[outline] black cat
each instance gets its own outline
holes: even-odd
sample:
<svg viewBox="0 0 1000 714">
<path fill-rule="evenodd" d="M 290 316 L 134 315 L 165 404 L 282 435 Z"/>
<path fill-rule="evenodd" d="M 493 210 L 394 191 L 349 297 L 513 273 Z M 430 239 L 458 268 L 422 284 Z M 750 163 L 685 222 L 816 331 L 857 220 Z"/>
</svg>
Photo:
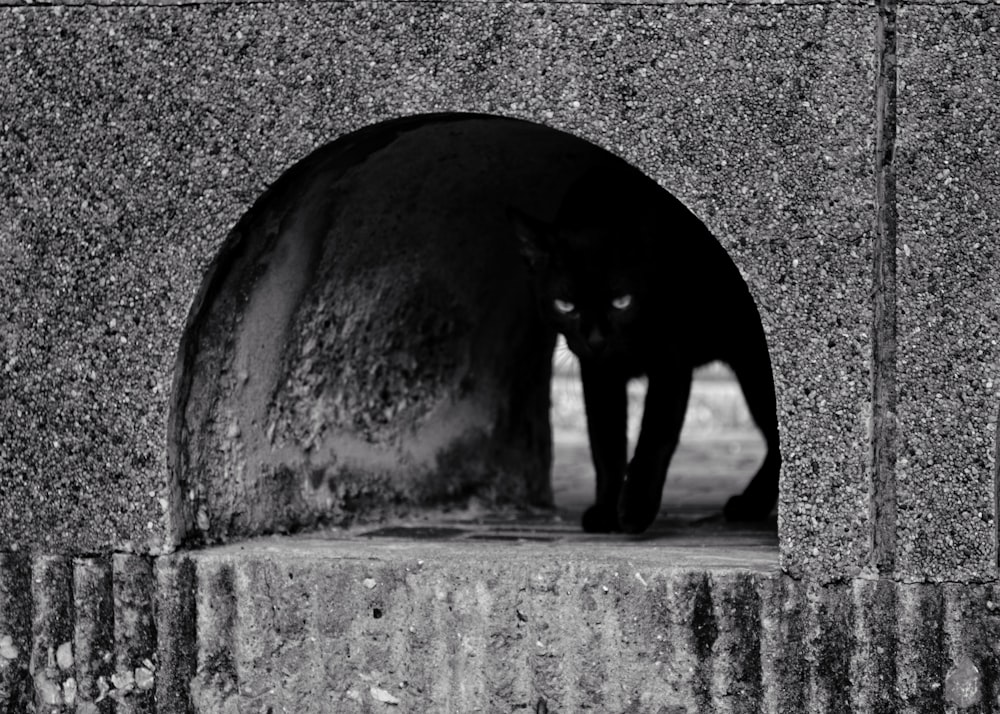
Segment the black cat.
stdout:
<svg viewBox="0 0 1000 714">
<path fill-rule="evenodd" d="M 551 225 L 511 208 L 510 217 L 535 283 L 535 290 L 544 318 L 561 334 L 579 359 L 592 456 L 597 478 L 596 501 L 583 515 L 583 529 L 589 532 L 643 532 L 657 516 L 669 462 L 677 444 L 689 397 L 693 368 L 718 359 L 728 364 L 738 379 L 753 419 L 765 437 L 768 451 L 764 462 L 743 493 L 729 498 L 723 514 L 730 521 L 765 520 L 777 501 L 780 452 L 773 379 L 766 342 L 755 303 L 736 266 L 705 226 L 674 197 L 624 161 L 609 157 L 598 162 L 571 186 Z M 631 463 L 627 463 L 627 381 L 647 374 L 648 387 L 640 433 Z"/>
</svg>

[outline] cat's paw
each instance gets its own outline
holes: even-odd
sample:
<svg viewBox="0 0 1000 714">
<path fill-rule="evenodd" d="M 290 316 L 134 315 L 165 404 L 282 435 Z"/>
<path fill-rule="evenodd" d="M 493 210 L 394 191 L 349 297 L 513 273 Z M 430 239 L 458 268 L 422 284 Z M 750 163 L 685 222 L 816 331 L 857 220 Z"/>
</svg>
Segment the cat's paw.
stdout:
<svg viewBox="0 0 1000 714">
<path fill-rule="evenodd" d="M 629 468 L 629 476 L 623 485 L 618 505 L 618 516 L 623 532 L 630 534 L 641 534 L 655 521 L 659 513 L 662 499 L 663 480 L 651 477 L 634 463 Z"/>
<path fill-rule="evenodd" d="M 643 533 L 655 520 L 659 511 L 659 502 L 651 504 L 635 504 L 631 507 L 624 506 L 620 509 L 619 516 L 619 522 L 623 532 L 634 535 Z"/>
<path fill-rule="evenodd" d="M 660 499 L 651 497 L 640 497 L 642 494 L 625 492 L 621 496 L 618 511 L 618 517 L 622 530 L 628 534 L 641 534 L 651 525 L 658 515 L 660 506 Z"/>
<path fill-rule="evenodd" d="M 586 509 L 582 519 L 582 526 L 584 531 L 588 533 L 607 533 L 620 531 L 620 527 L 617 514 L 613 508 L 607 508 L 598 503 Z"/>
<path fill-rule="evenodd" d="M 753 499 L 744 494 L 732 496 L 727 502 L 723 511 L 725 519 L 730 522 L 747 522 L 762 521 L 768 519 L 773 508 L 774 503 L 772 499 Z"/>
</svg>

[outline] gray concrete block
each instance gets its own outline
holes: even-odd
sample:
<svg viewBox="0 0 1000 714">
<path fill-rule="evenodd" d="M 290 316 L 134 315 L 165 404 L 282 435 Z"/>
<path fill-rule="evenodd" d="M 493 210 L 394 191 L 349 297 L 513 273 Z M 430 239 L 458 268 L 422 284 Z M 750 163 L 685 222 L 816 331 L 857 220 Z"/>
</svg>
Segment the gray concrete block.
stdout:
<svg viewBox="0 0 1000 714">
<path fill-rule="evenodd" d="M 867 8 L 846 6 L 722 7 L 550 5 L 442 7 L 403 3 L 152 7 L 4 8 L 2 27 L 13 119 L 3 132 L 4 176 L 15 192 L 2 210 L 10 237 L 4 269 L 4 333 L 14 359 L 4 366 L 11 387 L 0 408 L 13 438 L 4 441 L 5 547 L 94 550 L 107 546 L 155 551 L 176 546 L 188 525 L 179 513 L 186 492 L 167 474 L 164 438 L 173 362 L 183 321 L 204 269 L 239 215 L 284 168 L 324 141 L 387 116 L 447 108 L 515 114 L 573 132 L 625 156 L 676 193 L 715 230 L 743 271 L 761 307 L 776 367 L 786 458 L 782 515 L 787 568 L 833 575 L 858 569 L 867 548 L 866 419 L 869 324 L 871 18 Z"/>
<path fill-rule="evenodd" d="M 67 556 L 7 557 L 0 564 L 0 593 L 16 592 L 17 598 L 0 597 L 0 707 L 12 712 L 33 711 L 50 713 L 74 711 L 83 713 L 185 711 L 182 707 L 171 708 L 178 695 L 161 699 L 170 705 L 157 710 L 152 696 L 159 662 L 170 668 L 178 653 L 185 653 L 182 637 L 169 637 L 170 629 L 165 627 L 162 654 L 157 651 L 154 620 L 165 616 L 152 607 L 157 591 L 149 572 L 153 561 L 138 556 L 120 555 L 109 558 L 72 558 Z M 167 670 L 174 674 L 187 671 L 180 666 Z M 178 693 L 189 701 L 182 688 Z M 169 681 L 179 684 L 178 676 Z"/>
<path fill-rule="evenodd" d="M 943 684 L 945 700 L 957 708 L 971 708 L 977 705 L 988 708 L 1000 705 L 994 645 L 1000 633 L 1000 619 L 995 615 L 1000 603 L 996 584 L 967 586 L 944 583 L 946 611 L 944 625 L 949 663 Z"/>
<path fill-rule="evenodd" d="M 74 632 L 75 615 L 73 595 L 73 569 L 71 559 L 60 556 L 43 556 L 32 561 L 30 596 L 32 606 L 31 648 L 28 657 L 27 669 L 31 680 L 35 707 L 51 712 L 64 712 L 76 702 L 77 688 L 75 675 Z"/>
<path fill-rule="evenodd" d="M 995 711 L 998 675 L 995 641 L 1000 628 L 1000 594 L 993 585 L 913 583 L 859 579 L 832 585 L 800 582 L 780 573 L 775 555 L 725 546 L 711 548 L 591 539 L 574 543 L 421 541 L 355 535 L 335 538 L 274 538 L 156 558 L 155 563 L 39 557 L 4 566 L 3 577 L 33 583 L 21 609 L 32 612 L 30 632 L 15 624 L 20 650 L 4 664 L 0 704 L 13 712 L 45 703 L 55 677 L 62 698 L 67 680 L 108 664 L 100 650 L 139 652 L 150 647 L 134 603 L 155 602 L 156 637 L 151 664 L 120 660 L 97 677 L 97 690 L 77 689 L 75 711 L 236 712 L 287 708 L 296 712 L 443 711 L 723 711 L 896 712 Z M 4 604 L 0 624 L 6 631 L 18 611 Z M 139 683 L 155 680 L 156 699 L 144 699 Z M 72 710 L 64 697 L 44 710 Z"/>
<path fill-rule="evenodd" d="M 996 708 L 998 623 L 996 577 L 997 281 L 995 133 L 991 127 L 997 10 L 973 5 L 907 5 L 900 9 L 898 179 L 898 451 L 892 480 L 894 581 L 856 577 L 871 564 L 870 395 L 874 8 L 859 4 L 590 4 L 255 3 L 76 6 L 62 5 L 0 7 L 5 113 L 0 130 L 0 347 L 0 708 L 94 711 L 240 711 L 264 701 L 301 711 L 452 708 L 499 707 L 624 710 L 935 711 Z M 172 551 L 198 527 L 197 495 L 171 471 L 168 419 L 185 317 L 231 226 L 286 168 L 326 141 L 391 116 L 445 109 L 515 115 L 571 132 L 626 157 L 678 195 L 716 232 L 751 285 L 771 344 L 785 452 L 781 508 L 781 567 L 768 555 L 599 540 L 583 545 L 261 542 L 151 560 L 134 555 Z M 233 528 L 235 509 L 206 509 L 212 538 L 267 530 L 280 519 Z"/>
<path fill-rule="evenodd" d="M 761 657 L 764 687 L 763 711 L 806 711 L 812 698 L 812 691 L 809 679 L 809 662 L 808 653 L 810 628 L 805 587 L 790 578 L 781 578 L 764 582 L 762 592 L 761 631 L 760 635 L 762 652 L 770 653 Z"/>
<path fill-rule="evenodd" d="M 199 639 L 200 675 L 191 689 L 196 702 L 212 711 L 240 710 L 253 701 L 305 711 L 367 711 L 380 701 L 395 700 L 403 711 L 493 711 L 545 705 L 551 711 L 684 708 L 733 703 L 736 711 L 748 710 L 761 697 L 760 602 L 758 590 L 774 573 L 750 576 L 741 569 L 700 572 L 679 567 L 663 569 L 655 549 L 633 548 L 626 558 L 601 545 L 596 558 L 576 559 L 571 550 L 506 547 L 502 558 L 483 557 L 498 546 L 423 545 L 394 541 L 362 546 L 363 558 L 357 559 L 339 543 L 301 542 L 276 560 L 268 544 L 261 550 L 220 550 L 195 559 L 199 575 L 199 609 L 209 615 Z"/>
<path fill-rule="evenodd" d="M 892 712 L 897 705 L 895 684 L 899 676 L 899 659 L 897 650 L 898 634 L 897 610 L 898 604 L 897 585 L 889 580 L 861 580 L 852 583 L 853 612 L 855 613 L 854 630 L 855 647 L 852 662 L 853 685 L 851 689 L 855 711 Z"/>
<path fill-rule="evenodd" d="M 160 712 L 188 712 L 190 708 L 189 686 L 195 675 L 197 660 L 195 649 L 195 629 L 197 625 L 195 568 L 189 558 L 160 558 L 155 561 L 156 662 L 157 670 L 155 674 L 155 702 Z"/>
<path fill-rule="evenodd" d="M 73 652 L 75 665 L 76 701 L 92 704 L 91 712 L 111 712 L 112 700 L 105 697 L 100 703 L 96 702 L 106 692 L 115 672 L 114 650 L 117 639 L 114 624 L 115 607 L 113 589 L 114 575 L 110 558 L 74 559 L 73 567 L 74 619 Z M 81 705 L 78 710 L 88 711 L 86 705 Z"/>
<path fill-rule="evenodd" d="M 31 626 L 31 563 L 24 554 L 0 553 L 0 703 L 9 710 L 27 709 L 32 698 L 32 688 L 28 663 L 33 640 Z"/>
<path fill-rule="evenodd" d="M 899 136 L 896 158 L 898 178 L 899 378 L 899 457 L 897 467 L 898 518 L 897 527 L 898 570 L 909 578 L 968 579 L 996 578 L 996 447 L 1000 378 L 997 371 L 1000 330 L 1000 284 L 995 267 L 1000 261 L 1000 243 L 995 230 L 1000 214 L 997 192 L 1000 181 L 995 159 L 1000 146 L 995 129 L 995 97 L 1000 88 L 995 72 L 996 32 L 1000 17 L 995 8 L 971 6 L 925 7 L 903 6 L 899 21 Z"/>
<path fill-rule="evenodd" d="M 128 554 L 116 554 L 112 556 L 113 582 L 114 663 L 115 671 L 110 681 L 116 690 L 116 711 L 142 714 L 155 711 L 157 633 L 156 628 L 157 613 L 154 608 L 156 588 L 153 560 L 145 557 Z"/>
<path fill-rule="evenodd" d="M 849 585 L 844 582 L 820 586 L 806 585 L 808 608 L 812 627 L 807 640 L 808 652 L 820 666 L 810 671 L 810 687 L 813 701 L 809 709 L 817 708 L 828 712 L 848 712 L 853 709 L 850 692 L 853 669 L 852 655 L 857 648 L 854 624 L 858 614 L 853 607 L 854 603 Z"/>
<path fill-rule="evenodd" d="M 899 696 L 909 712 L 942 710 L 944 706 L 944 678 L 946 670 L 944 659 L 944 640 L 943 623 L 945 614 L 942 589 L 937 588 L 903 586 L 900 590 L 896 616 L 899 622 L 899 629 L 902 634 L 897 645 L 897 669 Z"/>
</svg>

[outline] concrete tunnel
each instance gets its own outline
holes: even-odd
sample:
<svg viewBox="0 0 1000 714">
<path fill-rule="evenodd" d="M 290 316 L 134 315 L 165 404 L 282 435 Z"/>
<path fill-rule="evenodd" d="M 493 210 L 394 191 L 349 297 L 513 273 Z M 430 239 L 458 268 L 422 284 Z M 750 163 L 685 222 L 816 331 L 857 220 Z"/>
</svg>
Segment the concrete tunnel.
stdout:
<svg viewBox="0 0 1000 714">
<path fill-rule="evenodd" d="M 549 388 L 554 337 L 540 321 L 505 210 L 512 204 L 543 219 L 553 218 L 566 187 L 605 150 L 569 134 L 526 121 L 484 115 L 446 114 L 407 117 L 369 126 L 323 146 L 285 172 L 237 223 L 210 267 L 190 313 L 180 347 L 170 423 L 170 466 L 181 531 L 191 543 L 395 515 L 417 508 L 463 504 L 474 498 L 487 506 L 552 506 Z"/>
</svg>

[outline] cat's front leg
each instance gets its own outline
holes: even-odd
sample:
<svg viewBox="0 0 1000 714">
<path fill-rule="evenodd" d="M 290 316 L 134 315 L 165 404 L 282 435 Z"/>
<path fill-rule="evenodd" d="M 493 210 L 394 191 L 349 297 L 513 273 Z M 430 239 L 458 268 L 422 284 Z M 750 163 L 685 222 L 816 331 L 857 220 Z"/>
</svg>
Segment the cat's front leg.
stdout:
<svg viewBox="0 0 1000 714">
<path fill-rule="evenodd" d="M 650 375 L 639 438 L 623 487 L 618 506 L 619 520 L 622 529 L 628 533 L 642 533 L 656 519 L 662 499 L 662 493 L 670 461 L 679 440 L 691 387 L 691 369 L 678 366 Z"/>
<path fill-rule="evenodd" d="M 627 383 L 624 377 L 611 371 L 581 361 L 581 373 L 591 453 L 596 475 L 596 502 L 583 514 L 582 525 L 585 532 L 610 532 L 620 530 L 617 507 L 626 465 L 627 451 Z"/>
</svg>

